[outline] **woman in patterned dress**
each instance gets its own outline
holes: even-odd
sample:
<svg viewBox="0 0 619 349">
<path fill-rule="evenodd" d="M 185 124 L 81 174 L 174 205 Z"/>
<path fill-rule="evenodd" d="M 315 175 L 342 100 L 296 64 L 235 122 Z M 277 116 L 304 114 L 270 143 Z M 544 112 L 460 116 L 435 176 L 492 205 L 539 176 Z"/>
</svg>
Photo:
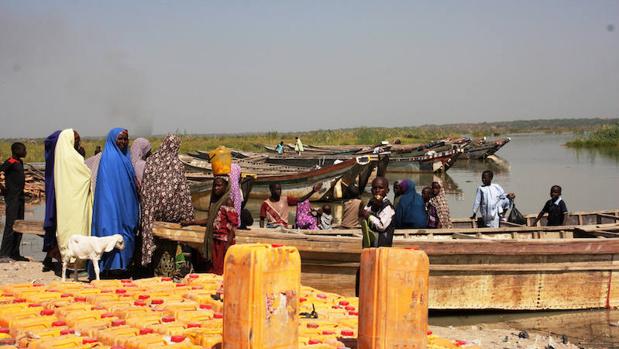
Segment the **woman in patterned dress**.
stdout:
<svg viewBox="0 0 619 349">
<path fill-rule="evenodd" d="M 194 220 L 194 214 L 189 187 L 186 180 L 184 166 L 178 157 L 178 152 L 180 148 L 180 138 L 175 135 L 168 135 L 154 154 L 147 158 L 142 181 L 141 194 L 142 198 L 141 207 L 140 237 L 141 241 L 141 263 L 143 267 L 150 263 L 156 247 L 153 240 L 153 222 L 158 221 L 163 221 L 175 223 L 190 221 Z"/>
</svg>

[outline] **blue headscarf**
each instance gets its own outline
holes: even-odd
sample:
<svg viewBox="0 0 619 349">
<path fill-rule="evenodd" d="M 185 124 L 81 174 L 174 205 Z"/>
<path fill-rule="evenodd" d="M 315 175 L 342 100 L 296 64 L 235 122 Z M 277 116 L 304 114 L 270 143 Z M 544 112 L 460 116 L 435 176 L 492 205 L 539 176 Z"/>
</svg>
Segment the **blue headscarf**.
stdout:
<svg viewBox="0 0 619 349">
<path fill-rule="evenodd" d="M 61 131 L 59 130 L 51 134 L 44 140 L 45 154 L 45 190 L 46 200 L 44 224 L 43 226 L 45 231 L 43 246 L 43 251 L 46 252 L 50 251 L 57 243 L 56 238 L 56 199 L 54 181 L 54 172 L 55 150 L 58 138 Z"/>
<path fill-rule="evenodd" d="M 138 197 L 135 180 L 135 174 L 128 151 L 119 149 L 116 143 L 117 136 L 125 130 L 121 128 L 114 128 L 109 132 L 99 165 L 97 174 L 92 223 L 92 236 L 104 237 L 120 233 L 124 239 L 124 251 L 114 250 L 104 254 L 100 264 L 100 270 L 126 270 L 131 262 L 134 252 L 135 236 L 138 225 L 139 214 Z"/>
<path fill-rule="evenodd" d="M 396 207 L 395 222 L 396 228 L 427 228 L 427 216 L 425 210 L 425 205 L 422 196 L 416 192 L 415 186 L 415 182 L 410 179 L 400 181 L 400 187 L 403 193 L 399 198 L 399 201 Z"/>
</svg>

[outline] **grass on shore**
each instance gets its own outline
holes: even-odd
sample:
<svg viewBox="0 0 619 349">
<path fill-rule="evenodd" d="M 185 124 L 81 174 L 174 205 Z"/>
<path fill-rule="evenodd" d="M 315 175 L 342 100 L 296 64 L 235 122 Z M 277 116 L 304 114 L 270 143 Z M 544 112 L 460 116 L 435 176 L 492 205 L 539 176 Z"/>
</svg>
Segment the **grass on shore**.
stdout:
<svg viewBox="0 0 619 349">
<path fill-rule="evenodd" d="M 579 138 L 566 144 L 569 146 L 575 148 L 605 148 L 619 150 L 619 122 L 614 124 L 606 125 L 601 126 L 597 129 L 584 137 Z"/>
<path fill-rule="evenodd" d="M 376 144 L 383 140 L 388 140 L 392 142 L 396 139 L 400 139 L 403 144 L 420 144 L 450 136 L 470 135 L 475 137 L 504 135 L 516 133 L 535 132 L 555 133 L 568 132 L 581 133 L 599 128 L 604 129 L 602 125 L 615 124 L 619 125 L 619 119 L 609 119 L 596 118 L 592 119 L 558 119 L 524 120 L 505 122 L 492 122 L 440 125 L 425 125 L 417 127 L 396 127 L 392 128 L 374 127 L 367 127 L 327 130 L 319 130 L 304 132 L 274 132 L 243 134 L 211 135 L 181 135 L 182 139 L 181 152 L 186 152 L 198 150 L 211 150 L 221 145 L 236 149 L 247 151 L 263 151 L 262 145 L 274 145 L 282 140 L 286 143 L 294 143 L 294 136 L 300 136 L 304 144 L 323 145 L 337 145 Z M 20 141 L 25 143 L 28 149 L 27 162 L 44 162 L 43 138 L 26 140 L 0 139 L 0 158 L 4 160 L 11 154 L 10 145 L 15 141 Z M 86 151 L 87 157 L 92 156 L 97 145 L 103 146 L 106 138 L 82 138 L 82 145 Z M 163 137 L 159 136 L 149 137 L 154 149 L 157 149 Z"/>
</svg>

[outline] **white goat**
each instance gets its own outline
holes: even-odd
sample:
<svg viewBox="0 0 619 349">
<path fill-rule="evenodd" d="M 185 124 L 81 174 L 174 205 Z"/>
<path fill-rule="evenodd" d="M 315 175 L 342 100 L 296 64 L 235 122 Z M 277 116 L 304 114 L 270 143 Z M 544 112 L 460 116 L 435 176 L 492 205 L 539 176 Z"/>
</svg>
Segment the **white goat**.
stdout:
<svg viewBox="0 0 619 349">
<path fill-rule="evenodd" d="M 72 235 L 69 239 L 66 252 L 62 257 L 62 281 L 64 282 L 66 278 L 66 270 L 69 263 L 76 263 L 77 260 L 84 260 L 89 259 L 92 261 L 97 280 L 99 280 L 99 275 L 100 271 L 98 263 L 104 252 L 110 252 L 115 248 L 119 250 L 124 250 L 124 238 L 119 234 L 114 234 L 114 235 L 103 237 L 76 235 Z M 75 270 L 75 280 L 78 280 L 77 270 Z"/>
</svg>

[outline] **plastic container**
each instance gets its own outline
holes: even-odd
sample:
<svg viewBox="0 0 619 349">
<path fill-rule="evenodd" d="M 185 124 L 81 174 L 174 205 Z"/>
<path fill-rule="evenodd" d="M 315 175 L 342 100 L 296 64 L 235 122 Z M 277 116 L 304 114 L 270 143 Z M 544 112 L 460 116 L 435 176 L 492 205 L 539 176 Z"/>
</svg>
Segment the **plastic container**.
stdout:
<svg viewBox="0 0 619 349">
<path fill-rule="evenodd" d="M 219 146 L 214 150 L 209 153 L 209 157 L 211 164 L 212 170 L 214 175 L 228 175 L 231 170 L 232 157 L 230 149 L 223 146 Z"/>
<path fill-rule="evenodd" d="M 429 260 L 425 252 L 393 248 L 369 248 L 363 250 L 361 256 L 360 290 L 359 305 L 358 345 L 359 349 L 382 348 L 425 348 L 427 344 Z"/>
<path fill-rule="evenodd" d="M 298 296 L 300 289 L 300 274 L 301 270 L 300 257 L 297 249 L 293 247 L 280 247 L 274 248 L 269 245 L 259 244 L 243 244 L 230 247 L 225 257 L 224 270 L 224 311 L 225 315 L 223 333 L 224 347 L 228 349 L 243 348 L 265 349 L 288 348 L 298 348 L 299 319 L 298 314 Z"/>
</svg>

